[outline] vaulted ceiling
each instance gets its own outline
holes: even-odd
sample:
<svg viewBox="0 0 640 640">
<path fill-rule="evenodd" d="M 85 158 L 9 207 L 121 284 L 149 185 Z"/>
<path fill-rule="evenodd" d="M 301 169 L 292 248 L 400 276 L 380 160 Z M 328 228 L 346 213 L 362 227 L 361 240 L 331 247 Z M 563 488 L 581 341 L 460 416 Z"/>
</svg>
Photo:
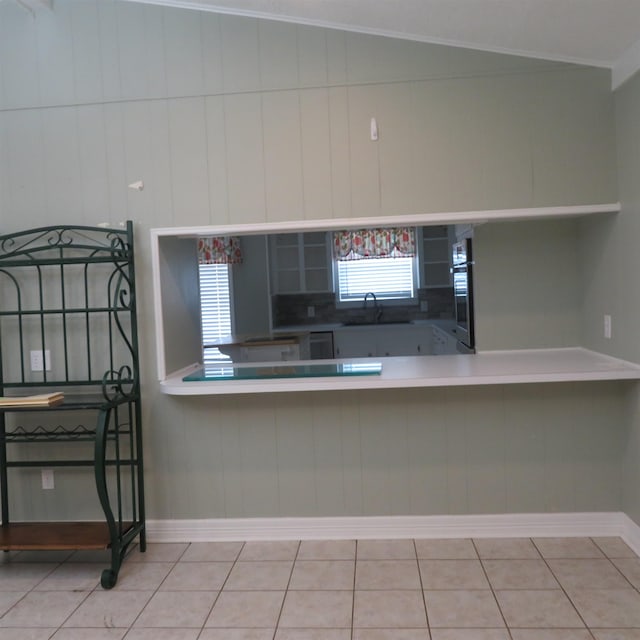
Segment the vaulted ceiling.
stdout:
<svg viewBox="0 0 640 640">
<path fill-rule="evenodd" d="M 613 88 L 617 87 L 640 68 L 640 0 L 127 0 L 132 1 L 280 20 L 383 35 L 413 40 L 611 68 Z"/>
<path fill-rule="evenodd" d="M 616 88 L 640 69 L 640 0 L 125 0 L 127 1 L 262 18 L 334 28 L 406 39 L 608 68 L 612 69 L 612 88 Z M 12 0 L 33 11 L 55 7 L 55 0 Z"/>
</svg>

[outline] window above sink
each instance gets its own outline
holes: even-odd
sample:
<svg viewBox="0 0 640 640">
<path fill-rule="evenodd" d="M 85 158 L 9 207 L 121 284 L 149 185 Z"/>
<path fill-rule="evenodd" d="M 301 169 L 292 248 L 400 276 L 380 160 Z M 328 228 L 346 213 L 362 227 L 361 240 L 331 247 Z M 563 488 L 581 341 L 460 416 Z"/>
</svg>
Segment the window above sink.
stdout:
<svg viewBox="0 0 640 640">
<path fill-rule="evenodd" d="M 417 260 L 415 256 L 384 259 L 369 259 L 344 261 L 336 260 L 334 266 L 336 298 L 337 305 L 354 302 L 361 306 L 366 295 L 370 293 L 374 294 L 378 302 L 396 300 L 401 300 L 405 303 L 416 302 L 417 278 Z"/>
<path fill-rule="evenodd" d="M 333 252 L 332 259 L 336 304 L 343 307 L 363 304 L 366 308 L 368 296 L 372 297 L 375 310 L 378 311 L 382 302 L 400 301 L 405 304 L 417 303 L 417 289 L 420 281 L 419 256 L 417 236 L 422 236 L 416 227 L 379 227 L 354 230 L 345 230 L 333 232 L 332 237 Z"/>
</svg>

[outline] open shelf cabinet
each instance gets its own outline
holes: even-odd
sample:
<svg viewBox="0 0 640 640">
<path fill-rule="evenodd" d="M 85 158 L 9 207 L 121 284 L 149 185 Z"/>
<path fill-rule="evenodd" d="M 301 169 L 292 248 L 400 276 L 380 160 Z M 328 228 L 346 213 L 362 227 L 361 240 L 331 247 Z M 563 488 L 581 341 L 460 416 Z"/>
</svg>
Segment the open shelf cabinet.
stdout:
<svg viewBox="0 0 640 640">
<path fill-rule="evenodd" d="M 0 550 L 69 549 L 110 549 L 111 564 L 100 575 L 103 588 L 115 586 L 120 566 L 132 542 L 138 538 L 141 551 L 146 550 L 141 416 L 133 235 L 132 223 L 127 221 L 125 229 L 62 226 L 41 228 L 0 236 L 0 396 L 10 399 L 0 406 L 0 499 L 1 505 Z M 67 506 L 88 491 L 98 517 L 88 521 L 37 521 L 28 514 L 27 521 L 14 521 L 10 514 L 11 494 L 26 473 L 44 469 L 74 470 L 71 495 L 60 501 Z M 61 391 L 63 399 L 49 406 L 19 406 L 17 399 L 27 396 Z"/>
</svg>

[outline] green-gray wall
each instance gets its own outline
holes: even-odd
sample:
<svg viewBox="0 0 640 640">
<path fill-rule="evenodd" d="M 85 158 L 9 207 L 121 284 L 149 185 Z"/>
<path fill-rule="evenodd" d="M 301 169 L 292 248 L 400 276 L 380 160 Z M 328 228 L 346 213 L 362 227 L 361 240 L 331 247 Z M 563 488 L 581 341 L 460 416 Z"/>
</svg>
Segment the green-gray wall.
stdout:
<svg viewBox="0 0 640 640">
<path fill-rule="evenodd" d="M 640 105 L 640 75 L 637 74 L 615 93 L 615 107 L 617 150 L 617 170 L 622 211 L 618 215 L 601 220 L 592 220 L 583 224 L 583 243 L 585 272 L 583 280 L 584 292 L 585 343 L 590 347 L 635 362 L 640 362 L 640 341 L 637 336 L 640 322 L 640 300 L 637 275 L 640 271 L 640 252 L 637 247 L 640 236 Z M 625 435 L 624 480 L 624 511 L 640 525 L 640 410 L 637 389 L 632 388 L 628 397 L 628 431 Z M 612 340 L 604 339 L 602 330 L 604 313 L 612 316 Z"/>
<path fill-rule="evenodd" d="M 614 112 L 608 71 L 280 23 L 107 0 L 56 0 L 54 13 L 42 12 L 35 19 L 13 3 L 0 3 L 0 233 L 45 224 L 136 221 L 149 516 L 155 518 L 303 515 L 360 515 L 615 510 L 623 508 L 621 465 L 626 437 L 628 384 L 524 385 L 486 388 L 194 398 L 162 397 L 156 381 L 148 230 L 154 227 L 373 216 L 516 207 L 604 203 L 617 200 Z M 575 345 L 583 341 L 583 275 L 575 262 L 583 242 L 579 222 L 492 224 L 477 229 L 478 336 L 481 349 Z M 77 508 L 93 508 L 76 493 L 73 475 L 61 475 L 56 492 L 41 492 L 35 472 L 26 487 L 13 494 L 17 514 L 73 517 Z M 381 139 L 369 141 L 369 119 L 377 117 Z M 144 179 L 144 191 L 128 190 L 127 183 Z"/>
</svg>

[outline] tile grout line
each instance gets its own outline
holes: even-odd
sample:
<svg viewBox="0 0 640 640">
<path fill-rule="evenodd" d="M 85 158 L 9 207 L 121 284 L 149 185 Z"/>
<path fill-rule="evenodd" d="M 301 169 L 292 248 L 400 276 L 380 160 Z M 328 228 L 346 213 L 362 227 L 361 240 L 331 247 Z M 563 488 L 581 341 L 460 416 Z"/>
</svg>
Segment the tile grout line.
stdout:
<svg viewBox="0 0 640 640">
<path fill-rule="evenodd" d="M 561 591 L 571 604 L 573 609 L 584 626 L 589 638 L 595 638 L 595 631 L 587 625 L 585 620 L 570 597 L 568 592 L 551 567 L 550 562 L 556 558 L 544 556 L 533 538 L 527 538 L 529 542 L 533 547 L 542 563 L 558 583 L 557 587 L 550 589 L 538 588 L 533 591 Z M 167 573 L 153 590 L 140 588 L 134 591 L 152 591 L 151 595 L 133 621 L 124 632 L 123 640 L 134 630 L 134 625 L 146 608 L 153 597 L 158 594 L 172 572 L 179 564 L 188 564 L 189 561 L 182 561 L 193 543 L 188 543 L 177 559 L 166 563 L 172 565 Z M 301 556 L 301 547 L 302 541 L 298 540 L 296 549 L 289 574 L 278 616 L 271 638 L 273 640 L 277 637 L 287 595 L 291 592 L 292 578 L 298 562 L 304 560 Z M 240 557 L 246 545 L 246 540 L 240 547 L 215 598 L 203 623 L 198 630 L 194 627 L 188 627 L 195 630 L 198 638 L 202 637 L 206 629 L 206 622 L 210 616 L 224 588 L 228 583 L 233 569 L 243 562 Z M 604 559 L 623 577 L 630 587 L 630 591 L 638 594 L 639 590 L 614 563 L 615 558 L 610 557 L 592 538 L 585 537 L 583 539 L 588 540 L 602 553 L 602 557 L 566 557 L 567 554 L 561 554 L 558 560 L 597 560 Z M 497 599 L 496 590 L 491 582 L 486 568 L 478 550 L 476 539 L 471 538 L 471 542 L 477 559 L 480 563 L 484 575 L 500 612 L 508 638 L 513 638 L 512 630 L 508 626 L 501 607 Z M 352 640 L 356 637 L 355 618 L 355 598 L 357 582 L 357 565 L 359 554 L 359 542 L 356 538 L 353 562 L 354 569 L 351 592 L 352 592 L 351 623 L 350 636 Z M 431 638 L 431 628 L 426 603 L 426 597 L 423 578 L 417 546 L 417 539 L 412 539 L 413 554 L 417 567 L 420 586 L 427 625 L 427 632 Z M 50 563 L 57 565 L 33 586 L 0 617 L 3 617 L 18 604 L 29 594 L 35 592 L 38 586 L 54 572 L 61 567 L 74 565 L 69 559 L 75 554 L 70 554 L 66 559 L 56 563 Z M 101 593 L 99 584 L 91 589 L 87 589 L 84 597 L 65 619 L 52 631 L 53 635 L 66 629 L 65 624 L 87 600 L 94 593 Z M 326 562 L 334 558 L 313 558 L 319 562 Z M 145 563 L 131 563 L 134 568 L 142 567 Z M 525 629 L 542 629 L 542 627 L 515 627 Z M 629 560 L 639 560 L 638 555 L 629 556 Z M 15 563 L 14 566 L 26 566 L 31 563 Z M 43 592 L 52 591 L 65 591 L 65 589 L 52 589 Z M 562 631 L 562 627 L 552 627 L 558 632 Z M 209 562 L 206 558 L 196 562 Z M 327 588 L 318 590 L 336 590 Z M 84 588 L 77 591 L 85 592 Z M 624 555 L 620 559 L 627 559 Z M 483 560 L 490 560 L 494 558 L 487 558 Z M 21 629 L 32 628 L 26 626 Z M 121 590 L 125 593 L 130 590 Z M 570 629 L 579 629 L 577 626 Z M 599 629 L 596 625 L 593 629 Z M 153 560 L 148 561 L 153 564 Z M 504 558 L 508 560 L 512 558 Z"/>
<path fill-rule="evenodd" d="M 149 603 L 157 594 L 162 593 L 161 588 L 172 572 L 179 564 L 193 543 L 188 543 L 183 551 L 176 560 L 171 562 L 172 566 L 165 577 L 161 580 L 159 585 L 154 590 L 151 596 L 139 613 L 135 617 L 130 626 L 128 627 L 123 640 L 126 640 L 126 636 L 132 631 L 134 630 L 135 624 L 145 610 Z M 198 637 L 201 635 L 205 627 L 206 622 L 223 588 L 221 587 L 204 620 L 203 624 L 198 632 Z M 235 560 L 229 572 L 229 575 L 235 563 Z M 147 562 L 153 562 L 151 559 Z M 197 560 L 194 564 L 198 564 Z"/>
<path fill-rule="evenodd" d="M 640 594 L 640 589 L 636 587 L 621 569 L 615 564 L 614 560 L 624 560 L 627 558 L 613 558 L 606 554 L 604 550 L 600 547 L 594 538 L 590 538 L 591 540 L 605 556 L 607 560 L 611 563 L 618 573 L 625 579 L 632 589 L 633 589 Z"/>
<path fill-rule="evenodd" d="M 128 627 L 124 637 L 130 633 L 134 628 L 135 624 L 151 601 L 159 592 L 161 586 L 166 580 L 169 575 L 177 565 L 180 559 L 191 545 L 191 543 L 186 545 L 184 550 L 176 560 L 172 562 L 172 566 L 165 577 L 161 580 L 159 585 L 155 588 L 147 601 Z M 151 560 L 146 560 L 140 562 L 154 562 Z M 147 553 L 148 547 L 146 551 L 138 553 Z M 143 592 L 143 589 L 138 590 Z M 131 550 L 131 553 L 135 550 Z M 128 557 L 128 553 L 126 557 Z"/>
<path fill-rule="evenodd" d="M 279 628 L 280 622 L 289 590 L 293 573 L 299 554 L 301 545 L 301 541 L 299 539 L 298 542 L 295 555 L 294 556 L 288 581 L 285 587 L 282 601 L 278 615 L 275 625 L 273 635 L 274 640 Z"/>
<path fill-rule="evenodd" d="M 486 571 L 482 558 L 478 549 L 474 538 L 471 538 L 470 540 L 478 559 L 480 565 L 492 595 L 504 624 L 509 639 L 513 640 L 513 635 L 505 617 L 505 615 L 499 602 L 493 586 Z"/>
<path fill-rule="evenodd" d="M 557 582 L 561 590 L 582 622 L 585 628 L 593 639 L 594 635 L 591 629 L 584 619 L 558 577 L 556 575 L 552 568 L 549 564 L 547 559 L 538 546 L 533 538 L 530 538 L 531 542 L 539 554 L 548 570 L 549 570 Z M 597 548 L 606 556 L 596 545 Z M 591 538 L 587 538 L 585 539 L 591 540 Z"/>
<path fill-rule="evenodd" d="M 353 564 L 354 572 L 353 570 L 352 591 L 351 623 L 350 628 L 350 636 L 351 640 L 354 640 L 355 630 L 354 626 L 355 620 L 355 608 L 356 586 L 356 574 L 358 567 L 358 557 L 359 541 L 356 537 L 354 551 Z"/>
<path fill-rule="evenodd" d="M 430 638 L 432 637 L 431 628 L 430 624 L 428 611 L 427 607 L 425 590 L 422 575 L 422 571 L 420 565 L 420 561 L 417 550 L 416 540 L 415 537 L 412 541 L 415 554 L 419 581 L 422 598 L 425 614 L 427 632 Z"/>
<path fill-rule="evenodd" d="M 12 609 L 21 602 L 29 595 L 33 593 L 37 593 L 36 588 L 56 570 L 69 560 L 69 558 L 75 554 L 75 552 L 70 552 L 64 560 L 56 563 L 52 563 L 57 565 L 52 569 L 29 589 L 25 593 L 22 597 L 7 610 L 0 618 L 4 618 Z M 85 596 L 61 623 L 54 632 L 51 637 L 60 630 L 69 619 L 94 591 L 97 587 L 93 587 L 95 588 L 87 591 Z M 19 552 L 16 557 L 19 557 L 22 552 Z"/>
<path fill-rule="evenodd" d="M 203 634 L 206 628 L 207 621 L 209 620 L 216 605 L 234 569 L 238 563 L 240 556 L 246 545 L 246 541 L 243 541 L 241 546 L 220 588 L 206 616 L 198 634 L 198 639 Z"/>
</svg>

